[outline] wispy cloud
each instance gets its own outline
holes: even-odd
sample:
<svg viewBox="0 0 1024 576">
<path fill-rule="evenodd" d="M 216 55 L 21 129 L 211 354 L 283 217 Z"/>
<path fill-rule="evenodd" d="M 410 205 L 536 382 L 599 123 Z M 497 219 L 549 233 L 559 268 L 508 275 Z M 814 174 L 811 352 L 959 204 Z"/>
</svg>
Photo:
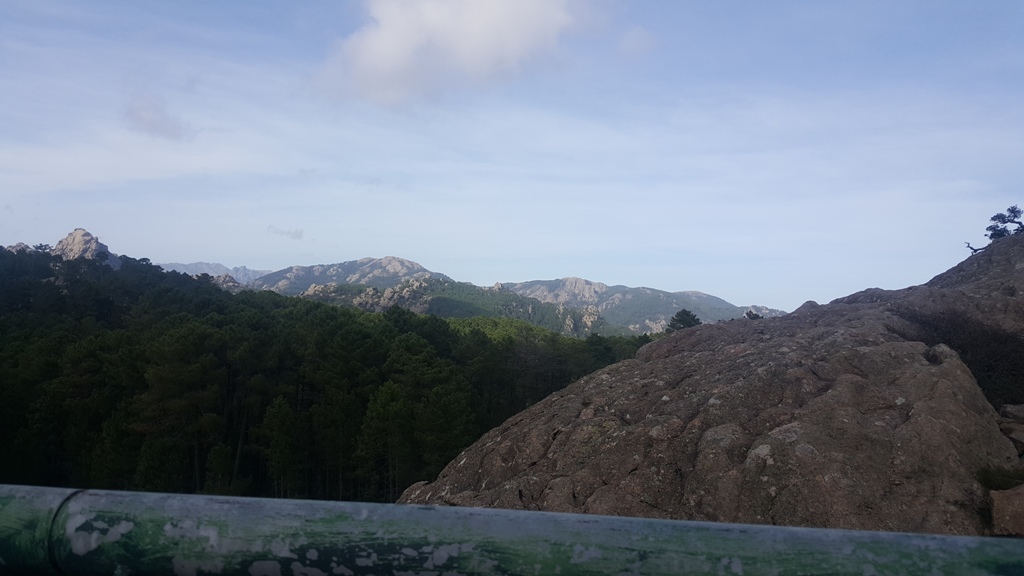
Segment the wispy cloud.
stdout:
<svg viewBox="0 0 1024 576">
<path fill-rule="evenodd" d="M 572 0 L 365 0 L 370 22 L 339 43 L 321 75 L 321 81 L 329 90 L 346 92 L 379 104 L 391 105 L 404 103 L 419 97 L 437 95 L 451 86 L 492 80 L 520 70 L 523 66 L 555 51 L 561 37 L 580 19 L 583 3 Z"/>
<path fill-rule="evenodd" d="M 165 101 L 158 95 L 147 92 L 142 92 L 134 95 L 127 101 L 123 110 L 123 117 L 129 129 L 156 137 L 176 141 L 188 140 L 194 137 L 196 132 L 192 125 L 169 110 Z"/>
<path fill-rule="evenodd" d="M 295 240 L 299 240 L 303 238 L 304 232 L 302 229 L 287 230 L 278 228 L 270 224 L 267 228 L 267 232 L 271 234 L 280 235 L 288 237 Z"/>
</svg>

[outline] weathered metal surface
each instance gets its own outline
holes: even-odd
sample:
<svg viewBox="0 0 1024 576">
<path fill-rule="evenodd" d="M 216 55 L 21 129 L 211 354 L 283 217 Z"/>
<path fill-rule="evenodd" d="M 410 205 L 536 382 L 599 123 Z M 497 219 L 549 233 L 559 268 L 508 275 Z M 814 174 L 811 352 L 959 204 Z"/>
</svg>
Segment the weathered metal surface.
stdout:
<svg viewBox="0 0 1024 576">
<path fill-rule="evenodd" d="M 448 508 L 314 501 L 277 500 L 0 486 L 0 574 L 90 574 L 181 575 L 218 574 L 319 576 L 369 574 L 423 575 L 548 574 L 712 574 L 719 575 L 798 574 L 903 575 L 926 574 L 1024 574 L 1024 541 L 1019 540 L 737 525 L 485 509 Z"/>
<path fill-rule="evenodd" d="M 76 491 L 71 489 L 45 489 L 30 487 L 0 485 L 0 574 L 52 574 L 48 542 L 52 523 L 61 504 Z"/>
</svg>

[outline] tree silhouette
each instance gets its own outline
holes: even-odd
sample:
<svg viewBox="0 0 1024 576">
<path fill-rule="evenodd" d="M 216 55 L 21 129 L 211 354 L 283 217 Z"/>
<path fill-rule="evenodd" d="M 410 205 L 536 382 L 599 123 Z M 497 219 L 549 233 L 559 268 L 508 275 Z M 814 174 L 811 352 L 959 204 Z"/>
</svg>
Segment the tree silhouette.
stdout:
<svg viewBox="0 0 1024 576">
<path fill-rule="evenodd" d="M 985 229 L 990 233 L 986 236 L 992 240 L 1014 234 L 1021 234 L 1024 230 L 1024 222 L 1021 221 L 1022 211 L 1018 206 L 1014 205 L 1009 207 L 1005 213 L 998 213 L 991 217 L 989 221 L 994 222 Z M 1013 224 L 1017 227 L 1011 231 L 1006 224 Z"/>
<path fill-rule="evenodd" d="M 666 328 L 666 332 L 669 333 L 699 325 L 703 322 L 692 312 L 686 309 L 680 309 L 670 320 Z"/>
</svg>

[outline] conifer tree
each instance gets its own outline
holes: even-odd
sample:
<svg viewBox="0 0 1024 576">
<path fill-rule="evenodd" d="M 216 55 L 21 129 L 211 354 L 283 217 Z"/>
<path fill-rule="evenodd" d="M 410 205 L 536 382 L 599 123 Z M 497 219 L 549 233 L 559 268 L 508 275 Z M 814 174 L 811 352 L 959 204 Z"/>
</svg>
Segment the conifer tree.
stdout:
<svg viewBox="0 0 1024 576">
<path fill-rule="evenodd" d="M 670 320 L 666 328 L 666 332 L 669 333 L 679 330 L 696 326 L 702 323 L 700 319 L 692 312 L 686 309 L 680 309 Z"/>
<path fill-rule="evenodd" d="M 990 233 L 986 236 L 992 240 L 1013 234 L 1019 234 L 1024 232 L 1024 224 L 1021 220 L 1022 210 L 1015 205 L 1009 207 L 1005 213 L 998 213 L 990 218 L 992 224 L 985 229 Z M 1006 224 L 1012 224 L 1017 225 L 1015 229 L 1011 230 L 1007 228 Z"/>
</svg>

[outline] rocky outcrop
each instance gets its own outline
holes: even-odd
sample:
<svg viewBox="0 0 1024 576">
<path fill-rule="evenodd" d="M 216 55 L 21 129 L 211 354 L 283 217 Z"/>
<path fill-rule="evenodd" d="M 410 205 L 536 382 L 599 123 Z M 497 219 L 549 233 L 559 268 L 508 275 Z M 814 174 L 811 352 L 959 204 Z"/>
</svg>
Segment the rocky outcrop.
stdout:
<svg viewBox="0 0 1024 576">
<path fill-rule="evenodd" d="M 77 228 L 62 239 L 52 248 L 51 253 L 65 260 L 71 260 L 79 258 L 100 259 L 115 269 L 121 268 L 121 261 L 117 256 L 111 253 L 108 247 L 86 230 L 81 228 Z"/>
<path fill-rule="evenodd" d="M 243 290 L 243 286 L 230 274 L 223 274 L 218 276 L 213 277 L 212 282 L 217 286 L 231 293 L 237 293 Z"/>
<path fill-rule="evenodd" d="M 428 291 L 432 284 L 430 279 L 418 279 L 404 282 L 398 286 L 381 289 L 373 287 L 368 287 L 356 294 L 346 296 L 338 293 L 339 286 L 332 284 L 326 285 L 314 284 L 300 294 L 301 297 L 353 306 L 371 312 L 383 312 L 394 306 L 405 308 L 420 314 L 428 313 L 430 302 Z"/>
<path fill-rule="evenodd" d="M 634 360 L 616 364 L 582 379 L 495 428 L 451 462 L 435 482 L 411 486 L 400 502 L 494 507 L 750 523 L 960 534 L 991 533 L 992 495 L 978 479 L 983 470 L 1020 468 L 1019 450 L 1000 428 L 1002 422 L 960 355 L 944 343 L 918 341 L 919 318 L 949 310 L 999 330 L 1020 328 L 1024 319 L 1024 237 L 1004 239 L 923 286 L 894 291 L 870 289 L 822 306 L 811 302 L 782 318 L 704 325 L 681 331 L 643 347 Z"/>
</svg>

